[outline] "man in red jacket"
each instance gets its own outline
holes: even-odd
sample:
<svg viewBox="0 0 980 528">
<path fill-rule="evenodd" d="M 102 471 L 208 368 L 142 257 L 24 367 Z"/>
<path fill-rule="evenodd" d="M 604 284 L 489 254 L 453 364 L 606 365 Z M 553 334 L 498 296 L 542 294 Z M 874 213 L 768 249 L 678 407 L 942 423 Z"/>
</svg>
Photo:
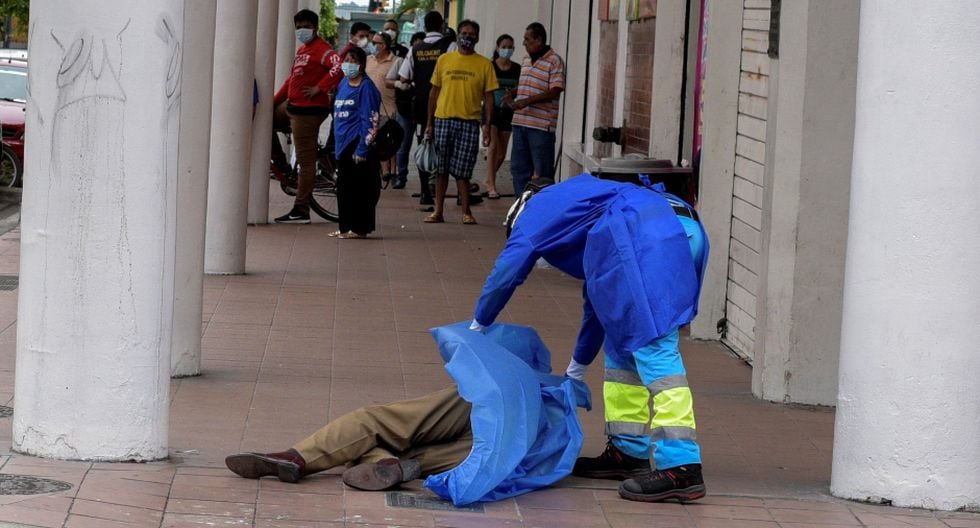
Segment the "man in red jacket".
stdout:
<svg viewBox="0 0 980 528">
<path fill-rule="evenodd" d="M 275 94 L 274 103 L 275 109 L 274 126 L 277 130 L 285 128 L 287 121 L 291 128 L 299 167 L 298 187 L 293 208 L 286 214 L 275 219 L 276 223 L 310 223 L 309 206 L 315 179 L 319 127 L 332 110 L 331 92 L 335 91 L 343 75 L 340 56 L 317 33 L 318 15 L 311 10 L 303 9 L 294 16 L 297 39 L 301 44 L 297 50 L 291 74 Z M 283 164 L 286 157 L 274 136 L 274 158 L 278 158 L 277 165 Z"/>
</svg>

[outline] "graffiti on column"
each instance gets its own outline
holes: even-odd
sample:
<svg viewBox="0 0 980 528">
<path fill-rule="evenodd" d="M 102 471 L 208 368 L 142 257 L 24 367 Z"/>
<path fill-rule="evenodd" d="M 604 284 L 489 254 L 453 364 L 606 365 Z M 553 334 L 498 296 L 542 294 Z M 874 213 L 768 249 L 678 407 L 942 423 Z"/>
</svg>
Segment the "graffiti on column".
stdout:
<svg viewBox="0 0 980 528">
<path fill-rule="evenodd" d="M 70 302 L 75 306 L 93 306 L 91 301 L 110 300 L 119 305 L 102 307 L 113 315 L 117 324 L 129 326 L 117 335 L 136 335 L 135 299 L 132 284 L 132 256 L 127 223 L 125 144 L 126 93 L 120 81 L 123 72 L 122 39 L 130 19 L 114 35 L 98 36 L 83 28 L 69 41 L 51 31 L 51 36 L 61 50 L 61 60 L 56 79 L 57 97 L 52 120 L 48 203 L 68 205 L 67 210 L 54 211 L 49 207 L 47 213 L 62 216 L 59 222 L 68 222 L 68 234 L 65 245 L 46 244 L 47 261 L 54 257 L 72 262 L 72 270 L 68 276 L 45 275 L 45 299 L 59 292 L 70 292 Z M 106 314 L 87 314 L 75 309 L 70 319 L 73 334 L 77 336 L 80 351 L 85 349 L 85 337 L 103 330 L 96 326 L 104 324 Z"/>
</svg>

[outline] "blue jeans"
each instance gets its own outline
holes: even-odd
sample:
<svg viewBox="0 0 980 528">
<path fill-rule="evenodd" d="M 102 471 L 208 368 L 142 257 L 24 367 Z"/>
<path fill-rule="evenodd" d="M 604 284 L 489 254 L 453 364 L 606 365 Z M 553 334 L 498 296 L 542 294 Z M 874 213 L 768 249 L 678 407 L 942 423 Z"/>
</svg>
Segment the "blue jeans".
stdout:
<svg viewBox="0 0 980 528">
<path fill-rule="evenodd" d="M 511 172 L 514 185 L 515 195 L 520 195 L 531 178 L 532 174 L 536 174 L 540 178 L 554 179 L 555 147 L 556 138 L 555 133 L 513 124 L 512 139 L 513 143 L 511 154 Z"/>
<path fill-rule="evenodd" d="M 396 155 L 397 174 L 396 181 L 402 183 L 406 182 L 409 169 L 409 157 L 415 130 L 414 124 L 411 119 L 404 116 L 397 111 L 394 116 L 395 120 L 402 128 L 404 132 L 403 141 Z"/>
</svg>

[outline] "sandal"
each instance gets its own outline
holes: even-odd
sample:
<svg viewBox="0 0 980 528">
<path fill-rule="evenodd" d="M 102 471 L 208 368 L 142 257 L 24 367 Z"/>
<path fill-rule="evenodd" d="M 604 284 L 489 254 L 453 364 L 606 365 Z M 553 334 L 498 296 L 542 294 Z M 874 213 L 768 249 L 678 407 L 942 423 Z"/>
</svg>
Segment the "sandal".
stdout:
<svg viewBox="0 0 980 528">
<path fill-rule="evenodd" d="M 470 214 L 464 214 L 462 219 L 462 223 L 466 225 L 473 225 L 477 224 L 477 219 L 476 221 L 475 217 Z"/>
<path fill-rule="evenodd" d="M 338 237 L 342 235 L 343 234 L 341 231 L 337 230 L 328 234 L 327 236 L 332 237 Z"/>
<path fill-rule="evenodd" d="M 366 239 L 367 235 L 363 234 L 355 233 L 357 232 L 349 231 L 351 232 L 344 233 L 339 235 L 338 238 L 345 239 Z"/>
<path fill-rule="evenodd" d="M 496 200 L 501 198 L 501 196 L 498 192 L 494 191 L 490 192 L 487 192 L 485 197 L 488 199 L 492 200 Z"/>
<path fill-rule="evenodd" d="M 442 214 L 434 212 L 424 218 L 423 223 L 443 223 L 444 219 Z"/>
</svg>

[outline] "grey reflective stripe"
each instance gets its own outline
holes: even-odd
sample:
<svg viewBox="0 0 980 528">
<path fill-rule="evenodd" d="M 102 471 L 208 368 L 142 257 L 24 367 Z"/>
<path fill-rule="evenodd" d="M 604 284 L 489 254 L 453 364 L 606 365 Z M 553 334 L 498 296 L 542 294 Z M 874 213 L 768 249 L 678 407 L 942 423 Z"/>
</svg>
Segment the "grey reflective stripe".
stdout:
<svg viewBox="0 0 980 528">
<path fill-rule="evenodd" d="M 663 439 L 676 440 L 696 440 L 696 431 L 692 428 L 680 426 L 665 426 L 655 428 L 650 431 L 650 437 L 652 441 L 665 440 Z"/>
<path fill-rule="evenodd" d="M 649 391 L 653 396 L 665 390 L 675 388 L 684 387 L 688 387 L 688 383 L 685 375 L 680 375 L 666 376 L 655 381 L 647 386 Z"/>
<path fill-rule="evenodd" d="M 605 369 L 605 377 L 604 381 L 639 386 L 644 386 L 642 381 L 637 372 L 623 369 Z"/>
<path fill-rule="evenodd" d="M 628 435 L 644 436 L 648 434 L 649 430 L 647 424 L 643 423 L 623 422 L 606 422 L 605 427 L 605 433 L 607 436 L 627 434 Z"/>
</svg>

